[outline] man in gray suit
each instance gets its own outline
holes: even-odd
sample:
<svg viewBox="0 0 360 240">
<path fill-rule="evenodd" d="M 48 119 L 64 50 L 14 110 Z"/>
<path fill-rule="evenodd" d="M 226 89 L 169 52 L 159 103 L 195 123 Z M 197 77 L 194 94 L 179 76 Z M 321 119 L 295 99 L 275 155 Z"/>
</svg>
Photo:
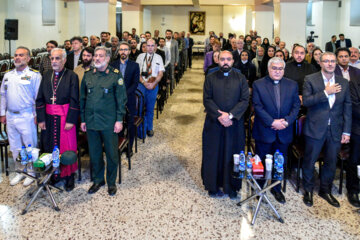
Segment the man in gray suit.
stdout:
<svg viewBox="0 0 360 240">
<path fill-rule="evenodd" d="M 170 79 L 171 83 L 170 93 L 172 93 L 173 90 L 175 86 L 175 81 L 174 74 L 175 68 L 178 64 L 179 56 L 178 44 L 176 40 L 172 39 L 173 31 L 168 29 L 167 31 L 166 29 L 166 48 L 167 46 L 170 50 L 170 64 L 168 65 L 168 69 L 166 69 L 166 72 L 168 72 L 168 75 Z"/>
<path fill-rule="evenodd" d="M 350 138 L 352 114 L 351 101 L 348 81 L 342 77 L 334 74 L 336 63 L 336 57 L 334 53 L 326 52 L 321 55 L 320 60 L 321 71 L 307 76 L 306 75 L 303 90 L 303 103 L 307 110 L 307 114 L 304 128 L 305 142 L 305 152 L 303 164 L 303 183 L 305 191 L 303 201 L 308 206 L 313 206 L 313 197 L 314 179 L 313 175 L 314 171 L 314 166 L 323 147 L 324 158 L 324 162 L 320 179 L 320 185 L 319 196 L 326 200 L 330 204 L 335 207 L 340 207 L 339 202 L 335 199 L 331 193 L 332 183 L 334 179 L 336 169 L 337 155 L 340 149 L 341 144 L 349 142 Z"/>
</svg>

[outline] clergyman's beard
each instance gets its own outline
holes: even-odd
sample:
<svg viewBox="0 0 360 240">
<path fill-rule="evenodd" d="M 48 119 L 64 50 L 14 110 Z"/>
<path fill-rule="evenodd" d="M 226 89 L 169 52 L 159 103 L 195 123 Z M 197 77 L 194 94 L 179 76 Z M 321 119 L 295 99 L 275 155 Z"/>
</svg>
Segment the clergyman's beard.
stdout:
<svg viewBox="0 0 360 240">
<path fill-rule="evenodd" d="M 220 70 L 223 72 L 228 72 L 232 69 L 231 68 L 229 65 L 225 64 L 224 65 L 220 67 Z"/>
<path fill-rule="evenodd" d="M 91 62 L 92 61 L 83 61 L 83 67 L 86 68 L 90 66 Z"/>
</svg>

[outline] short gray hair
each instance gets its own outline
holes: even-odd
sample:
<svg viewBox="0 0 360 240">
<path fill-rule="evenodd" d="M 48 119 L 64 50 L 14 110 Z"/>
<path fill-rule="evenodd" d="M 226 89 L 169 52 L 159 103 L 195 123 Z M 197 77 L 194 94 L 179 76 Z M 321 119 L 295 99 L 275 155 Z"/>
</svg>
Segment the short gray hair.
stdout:
<svg viewBox="0 0 360 240">
<path fill-rule="evenodd" d="M 284 68 L 285 68 L 286 64 L 284 60 L 282 58 L 276 57 L 274 57 L 270 59 L 268 63 L 268 67 L 267 65 L 268 69 L 272 64 L 282 63 Z"/>
<path fill-rule="evenodd" d="M 30 58 L 31 53 L 30 55 L 30 51 L 27 47 L 21 46 L 20 46 L 16 48 L 16 50 L 21 49 L 28 51 L 27 52 L 27 54 Z"/>
<path fill-rule="evenodd" d="M 335 53 L 331 52 L 325 52 L 321 54 L 320 57 L 320 62 L 322 62 L 323 56 L 327 55 L 331 55 L 335 57 L 336 60 L 336 56 Z"/>
<path fill-rule="evenodd" d="M 119 38 L 116 36 L 112 36 L 111 38 L 111 42 L 113 39 L 117 39 L 119 42 Z"/>
<path fill-rule="evenodd" d="M 94 55 L 97 51 L 102 50 L 106 53 L 106 57 L 111 57 L 111 49 L 109 48 L 107 48 L 103 46 L 98 46 L 95 48 Z"/>
<path fill-rule="evenodd" d="M 62 58 L 63 60 L 67 58 L 67 54 L 65 49 L 59 48 L 53 48 L 51 51 L 50 55 L 52 55 L 52 53 L 56 51 L 60 51 L 62 54 Z"/>
</svg>

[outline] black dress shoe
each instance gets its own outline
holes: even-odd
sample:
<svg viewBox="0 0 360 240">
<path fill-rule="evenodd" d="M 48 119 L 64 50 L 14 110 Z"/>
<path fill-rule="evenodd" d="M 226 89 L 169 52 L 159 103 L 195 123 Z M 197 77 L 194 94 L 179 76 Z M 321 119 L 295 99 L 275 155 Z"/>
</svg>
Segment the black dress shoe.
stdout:
<svg viewBox="0 0 360 240">
<path fill-rule="evenodd" d="M 285 197 L 281 191 L 276 191 L 272 189 L 270 190 L 272 191 L 270 191 L 278 202 L 284 204 L 286 202 Z"/>
<path fill-rule="evenodd" d="M 228 193 L 230 199 L 232 199 L 232 200 L 237 198 L 237 192 L 235 191 L 230 191 L 229 194 Z"/>
<path fill-rule="evenodd" d="M 335 199 L 331 193 L 327 193 L 320 191 L 319 194 L 319 196 L 323 198 L 325 200 L 331 205 L 335 207 L 339 208 L 340 206 L 339 202 Z"/>
<path fill-rule="evenodd" d="M 73 190 L 75 186 L 75 179 L 74 181 L 75 177 L 74 174 L 71 174 L 71 176 L 66 177 L 65 188 L 66 191 L 69 192 Z"/>
<path fill-rule="evenodd" d="M 151 137 L 154 135 L 154 131 L 153 130 L 149 130 L 148 132 L 147 130 L 147 134 L 150 138 Z"/>
<path fill-rule="evenodd" d="M 100 182 L 102 183 L 94 183 L 90 188 L 88 191 L 89 194 L 92 194 L 97 192 L 101 187 L 105 185 L 105 182 Z"/>
<path fill-rule="evenodd" d="M 304 202 L 306 206 L 311 207 L 313 206 L 313 193 L 311 192 L 305 191 L 304 195 L 303 196 L 303 202 Z"/>
<path fill-rule="evenodd" d="M 209 196 L 213 198 L 220 198 L 224 197 L 224 193 L 220 190 L 219 190 L 215 192 L 211 191 L 208 191 Z"/>
<path fill-rule="evenodd" d="M 360 202 L 359 197 L 357 193 L 348 193 L 347 197 L 349 202 L 349 203 L 355 207 L 360 207 Z"/>
<path fill-rule="evenodd" d="M 108 192 L 110 196 L 112 196 L 116 194 L 117 190 L 117 189 L 116 185 L 112 186 L 109 186 L 108 188 Z"/>
</svg>

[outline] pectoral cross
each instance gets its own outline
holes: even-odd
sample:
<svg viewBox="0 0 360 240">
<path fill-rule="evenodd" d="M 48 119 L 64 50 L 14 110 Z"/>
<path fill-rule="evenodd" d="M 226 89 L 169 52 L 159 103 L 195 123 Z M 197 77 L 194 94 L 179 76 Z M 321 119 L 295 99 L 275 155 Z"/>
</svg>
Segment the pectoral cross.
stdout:
<svg viewBox="0 0 360 240">
<path fill-rule="evenodd" d="M 52 101 L 52 104 L 55 104 L 56 98 L 53 94 L 53 97 L 49 99 Z"/>
</svg>

